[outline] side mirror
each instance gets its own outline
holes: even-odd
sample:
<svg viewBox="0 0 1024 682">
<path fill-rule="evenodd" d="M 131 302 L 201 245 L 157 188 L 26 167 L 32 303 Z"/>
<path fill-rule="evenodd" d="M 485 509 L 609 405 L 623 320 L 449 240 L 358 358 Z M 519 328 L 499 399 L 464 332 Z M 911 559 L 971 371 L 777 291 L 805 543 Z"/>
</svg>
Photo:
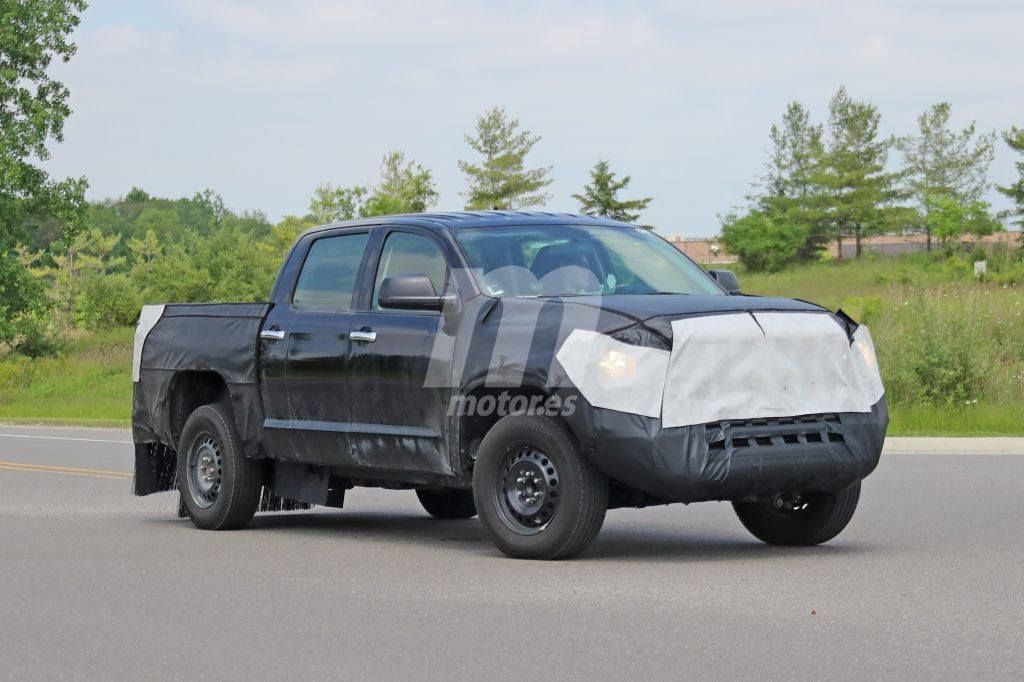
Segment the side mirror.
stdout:
<svg viewBox="0 0 1024 682">
<path fill-rule="evenodd" d="M 441 312 L 452 297 L 448 296 L 441 296 L 437 294 L 429 278 L 423 275 L 400 275 L 385 278 L 381 285 L 378 302 L 382 308 Z"/>
<path fill-rule="evenodd" d="M 735 295 L 740 293 L 740 286 L 737 276 L 731 270 L 708 270 L 709 274 L 731 295 Z"/>
</svg>

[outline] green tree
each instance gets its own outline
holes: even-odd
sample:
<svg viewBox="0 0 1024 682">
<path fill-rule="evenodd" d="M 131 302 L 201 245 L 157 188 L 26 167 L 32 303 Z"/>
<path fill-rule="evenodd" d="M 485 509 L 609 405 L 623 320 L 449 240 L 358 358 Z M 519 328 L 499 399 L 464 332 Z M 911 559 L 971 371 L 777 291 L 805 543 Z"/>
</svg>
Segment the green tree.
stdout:
<svg viewBox="0 0 1024 682">
<path fill-rule="evenodd" d="M 822 126 L 811 122 L 810 113 L 802 103 L 794 101 L 788 104 L 780 124 L 772 124 L 769 133 L 771 148 L 759 186 L 760 193 L 753 198 L 760 210 L 772 216 L 773 221 L 794 225 L 807 235 L 806 243 L 796 255 L 811 257 L 823 247 L 828 238 L 821 228 L 817 187 L 812 180 L 818 170 L 823 157 Z"/>
<path fill-rule="evenodd" d="M 424 212 L 437 201 L 439 197 L 430 171 L 412 160 L 406 162 L 404 153 L 400 151 L 391 151 L 384 155 L 381 166 L 381 178 L 379 184 L 375 186 L 363 205 L 361 213 L 365 216 L 385 215 Z"/>
<path fill-rule="evenodd" d="M 578 201 L 582 213 L 609 218 L 630 223 L 638 223 L 640 216 L 640 212 L 646 209 L 653 198 L 647 198 L 627 200 L 619 197 L 619 193 L 628 188 L 632 178 L 628 175 L 617 180 L 615 173 L 611 171 L 609 161 L 599 160 L 590 171 L 590 181 L 583 189 L 583 193 L 571 195 Z"/>
<path fill-rule="evenodd" d="M 0 342 L 18 345 L 21 335 L 21 323 L 38 317 L 47 302 L 40 283 L 28 273 L 17 253 L 18 247 L 32 243 L 31 232 L 46 219 L 57 219 L 68 238 L 72 237 L 82 216 L 86 183 L 83 178 L 54 181 L 36 163 L 49 158 L 47 142 L 63 140 L 63 124 L 71 112 L 68 102 L 69 91 L 62 83 L 51 78 L 47 71 L 54 59 L 67 62 L 77 50 L 69 38 L 87 4 L 82 0 L 4 0 L 0 5 Z"/>
<path fill-rule="evenodd" d="M 878 137 L 880 115 L 874 104 L 853 100 L 841 86 L 830 101 L 828 133 L 821 160 L 811 175 L 820 223 L 828 236 L 836 240 L 839 256 L 842 257 L 842 239 L 851 236 L 856 244 L 856 256 L 861 256 L 863 238 L 898 226 L 905 213 L 894 204 L 901 195 L 896 186 L 898 175 L 885 171 L 892 140 Z"/>
<path fill-rule="evenodd" d="M 948 195 L 954 204 L 968 206 L 979 201 L 989 186 L 987 172 L 994 155 L 995 133 L 976 135 L 974 121 L 960 131 L 950 130 L 951 105 L 947 102 L 941 102 L 932 106 L 918 118 L 918 134 L 896 138 L 895 145 L 904 157 L 905 165 L 904 177 L 908 194 L 914 198 L 921 216 L 914 227 L 926 233 L 927 249 L 931 250 L 932 234 L 930 212 L 939 194 Z"/>
<path fill-rule="evenodd" d="M 151 206 L 142 210 L 132 224 L 131 233 L 143 235 L 151 231 L 162 244 L 183 239 L 188 232 L 186 225 L 181 221 L 178 211 L 170 207 Z"/>
<path fill-rule="evenodd" d="M 747 268 L 757 271 L 777 271 L 792 261 L 807 242 L 807 226 L 780 219 L 768 212 L 755 210 L 743 216 L 729 215 L 723 219 L 720 239 L 730 253 L 736 255 Z"/>
<path fill-rule="evenodd" d="M 130 238 L 128 245 L 136 264 L 140 264 L 148 271 L 154 259 L 161 255 L 163 248 L 158 238 L 153 230 L 147 230 L 142 238 Z"/>
<path fill-rule="evenodd" d="M 148 202 L 151 198 L 149 194 L 141 188 L 136 186 L 131 188 L 126 194 L 123 199 L 125 203 L 141 203 Z"/>
<path fill-rule="evenodd" d="M 56 267 L 54 281 L 54 297 L 58 302 L 62 311 L 73 317 L 80 288 L 81 280 L 85 277 L 102 275 L 115 271 L 124 265 L 125 259 L 113 255 L 120 241 L 120 235 L 104 235 L 100 229 L 95 227 L 78 233 L 70 240 L 62 251 L 50 255 Z"/>
<path fill-rule="evenodd" d="M 1001 225 L 991 214 L 989 204 L 979 200 L 961 203 L 948 193 L 939 192 L 933 195 L 925 195 L 925 205 L 926 227 L 943 245 L 968 235 L 982 236 L 990 234 L 1001 229 Z"/>
<path fill-rule="evenodd" d="M 518 120 L 510 118 L 503 107 L 493 107 L 477 118 L 475 136 L 465 135 L 465 142 L 482 157 L 479 164 L 459 160 L 459 167 L 466 176 L 469 184 L 469 189 L 464 195 L 467 199 L 466 208 L 470 210 L 505 209 L 519 209 L 544 204 L 551 196 L 541 191 L 552 183 L 548 177 L 551 167 L 526 169 L 526 157 L 542 137 L 520 129 Z"/>
<path fill-rule="evenodd" d="M 309 212 L 316 224 L 322 224 L 350 220 L 361 215 L 363 202 L 368 190 L 364 186 L 336 187 L 327 182 L 316 188 L 309 204 Z"/>
<path fill-rule="evenodd" d="M 138 290 L 126 274 L 88 275 L 83 281 L 81 293 L 76 312 L 79 323 L 86 329 L 97 330 L 113 326 L 125 326 L 133 324 L 138 318 L 141 302 Z"/>
<path fill-rule="evenodd" d="M 1006 186 L 997 186 L 998 191 L 1011 199 L 1015 207 L 1009 212 L 1011 216 L 1016 217 L 1014 224 L 1024 228 L 1024 158 L 1017 160 L 1015 165 L 1018 175 L 1016 182 Z M 1009 130 L 1004 132 L 1002 136 L 1007 145 L 1016 153 L 1024 156 L 1024 128 L 1013 127 Z"/>
<path fill-rule="evenodd" d="M 167 247 L 164 255 L 153 260 L 148 269 L 137 267 L 131 273 L 137 287 L 144 291 L 144 301 L 149 302 L 198 302 L 211 300 L 212 280 L 209 272 L 197 266 L 195 254 L 187 250 L 184 244 L 172 244 Z"/>
<path fill-rule="evenodd" d="M 281 261 L 304 231 L 316 225 L 314 221 L 306 217 L 284 216 L 281 221 L 272 227 L 268 237 L 260 241 L 257 246 L 264 254 L 268 261 L 272 264 L 270 269 L 275 269 L 280 266 Z"/>
</svg>

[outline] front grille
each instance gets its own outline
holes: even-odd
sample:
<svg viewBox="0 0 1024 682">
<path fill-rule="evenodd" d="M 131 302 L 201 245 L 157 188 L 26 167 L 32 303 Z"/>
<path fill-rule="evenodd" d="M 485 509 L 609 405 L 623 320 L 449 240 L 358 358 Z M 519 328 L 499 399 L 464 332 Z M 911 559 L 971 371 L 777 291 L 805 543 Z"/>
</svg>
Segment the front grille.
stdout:
<svg viewBox="0 0 1024 682">
<path fill-rule="evenodd" d="M 728 447 L 739 448 L 844 442 L 840 419 L 837 414 L 819 414 L 795 417 L 721 421 L 704 425 L 709 450 L 723 450 Z"/>
</svg>

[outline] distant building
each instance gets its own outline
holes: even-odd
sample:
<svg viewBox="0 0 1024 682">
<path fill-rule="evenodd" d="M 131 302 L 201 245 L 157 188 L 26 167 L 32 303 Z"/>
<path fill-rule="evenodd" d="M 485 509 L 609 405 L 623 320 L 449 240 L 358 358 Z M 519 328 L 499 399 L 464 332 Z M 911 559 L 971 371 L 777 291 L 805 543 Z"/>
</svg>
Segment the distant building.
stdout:
<svg viewBox="0 0 1024 682">
<path fill-rule="evenodd" d="M 862 251 L 886 255 L 897 255 L 925 251 L 927 247 L 926 234 L 913 234 L 879 235 L 862 241 Z M 961 244 L 977 244 L 987 248 L 997 244 L 1005 244 L 1014 246 L 1019 244 L 1020 232 L 1016 231 L 1006 231 L 979 238 L 963 239 Z M 842 258 L 847 259 L 854 258 L 856 254 L 856 243 L 851 239 L 844 239 L 842 246 Z M 828 243 L 829 252 L 834 257 L 838 257 L 838 252 L 835 240 Z M 941 248 L 933 237 L 932 249 Z"/>
<path fill-rule="evenodd" d="M 738 258 L 726 251 L 724 246 L 715 238 L 684 238 L 675 236 L 668 239 L 677 248 L 697 262 L 703 264 L 720 264 L 737 262 Z M 927 247 L 925 234 L 896 234 L 875 236 L 862 240 L 862 252 L 867 253 L 875 253 L 885 255 L 896 255 L 924 251 Z M 1005 231 L 977 239 L 963 239 L 962 244 L 978 244 L 987 248 L 999 244 L 1014 246 L 1021 245 L 1021 231 Z M 851 239 L 844 239 L 842 249 L 843 259 L 853 259 L 856 254 L 856 243 Z M 838 257 L 838 251 L 835 241 L 830 241 L 827 248 L 832 257 Z M 933 249 L 937 248 L 937 241 L 933 239 Z"/>
<path fill-rule="evenodd" d="M 678 236 L 668 238 L 678 249 L 695 261 L 702 264 L 713 264 L 732 263 L 738 260 L 736 256 L 728 253 L 723 245 L 715 239 L 697 238 L 685 239 Z"/>
</svg>

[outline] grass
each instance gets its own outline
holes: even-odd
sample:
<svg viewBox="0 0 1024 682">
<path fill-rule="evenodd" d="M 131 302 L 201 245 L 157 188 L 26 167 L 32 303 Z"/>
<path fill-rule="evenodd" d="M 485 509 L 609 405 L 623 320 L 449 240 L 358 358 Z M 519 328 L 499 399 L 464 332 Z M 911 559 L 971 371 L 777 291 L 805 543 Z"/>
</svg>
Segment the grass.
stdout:
<svg viewBox="0 0 1024 682">
<path fill-rule="evenodd" d="M 801 298 L 819 303 L 834 310 L 840 308 L 870 327 L 877 349 L 891 413 L 890 435 L 976 436 L 1024 434 L 1024 287 L 1013 283 L 982 283 L 974 281 L 968 255 L 948 258 L 917 254 L 903 257 L 866 257 L 856 262 L 808 264 L 773 274 L 739 272 L 745 292 Z M 34 360 L 12 356 L 0 357 L 0 421 L 128 426 L 131 403 L 130 363 L 133 328 L 123 328 L 72 337 L 61 357 Z"/>
<path fill-rule="evenodd" d="M 81 335 L 71 339 L 60 357 L 35 359 L 13 356 L 0 358 L 0 421 L 19 423 L 56 423 L 101 426 L 127 426 L 130 422 L 132 387 L 130 372 L 134 328 L 118 328 L 107 331 Z"/>
<path fill-rule="evenodd" d="M 956 436 L 960 437 L 1005 436 L 1024 436 L 1024 404 L 1006 405 L 979 403 L 968 407 L 954 409 L 925 405 L 894 406 L 891 410 L 891 419 L 887 435 L 894 436 Z"/>
</svg>

